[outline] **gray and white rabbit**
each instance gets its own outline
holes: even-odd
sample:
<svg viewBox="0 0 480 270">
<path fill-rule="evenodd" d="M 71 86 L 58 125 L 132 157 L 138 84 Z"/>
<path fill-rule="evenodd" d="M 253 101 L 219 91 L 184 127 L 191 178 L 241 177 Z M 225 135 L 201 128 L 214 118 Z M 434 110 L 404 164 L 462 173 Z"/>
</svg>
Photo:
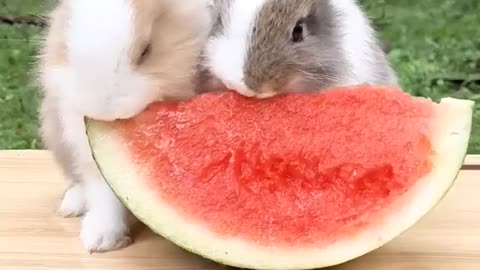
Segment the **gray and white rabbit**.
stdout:
<svg viewBox="0 0 480 270">
<path fill-rule="evenodd" d="M 350 85 L 365 84 L 397 86 L 397 78 L 388 61 L 370 21 L 356 0 L 214 0 L 216 14 L 214 27 L 202 57 L 203 83 L 198 87 L 207 92 L 225 87 L 235 90 L 244 95 L 265 98 L 284 92 L 302 92 Z"/>
</svg>

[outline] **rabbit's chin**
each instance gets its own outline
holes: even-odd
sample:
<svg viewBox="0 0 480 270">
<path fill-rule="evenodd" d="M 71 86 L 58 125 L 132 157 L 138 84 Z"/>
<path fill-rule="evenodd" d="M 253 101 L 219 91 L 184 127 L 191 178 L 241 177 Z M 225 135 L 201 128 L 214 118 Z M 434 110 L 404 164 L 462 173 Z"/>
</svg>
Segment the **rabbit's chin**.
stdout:
<svg viewBox="0 0 480 270">
<path fill-rule="evenodd" d="M 78 78 L 71 68 L 65 67 L 50 70 L 48 77 L 53 78 L 57 88 L 62 89 L 62 92 L 56 93 L 59 101 L 65 109 L 95 120 L 111 121 L 119 119 L 125 119 L 133 117 L 144 110 L 149 104 L 155 101 L 159 101 L 163 99 L 161 91 L 162 87 L 156 83 L 154 84 L 147 79 L 138 74 L 128 75 L 118 80 L 116 84 L 108 83 L 99 83 L 98 79 Z"/>
</svg>

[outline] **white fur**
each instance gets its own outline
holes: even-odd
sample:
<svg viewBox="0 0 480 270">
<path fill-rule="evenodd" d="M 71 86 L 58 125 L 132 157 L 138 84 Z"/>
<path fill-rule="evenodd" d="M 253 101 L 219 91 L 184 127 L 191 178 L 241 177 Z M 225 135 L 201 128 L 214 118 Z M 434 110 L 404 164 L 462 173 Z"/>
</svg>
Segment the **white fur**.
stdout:
<svg viewBox="0 0 480 270">
<path fill-rule="evenodd" d="M 233 3 L 227 15 L 229 19 L 226 23 L 223 35 L 214 38 L 209 41 L 206 47 L 206 52 L 209 57 L 207 64 L 208 67 L 214 75 L 221 79 L 224 84 L 229 88 L 238 91 L 247 96 L 253 96 L 255 93 L 248 89 L 244 82 L 244 68 L 246 61 L 247 48 L 249 41 L 249 36 L 252 31 L 257 14 L 267 0 L 246 1 L 242 0 L 238 1 L 233 1 Z"/>
<path fill-rule="evenodd" d="M 66 65 L 45 65 L 41 71 L 41 78 L 46 95 L 43 128 L 48 130 L 44 136 L 50 146 L 68 147 L 74 157 L 74 162 L 67 168 L 73 168 L 72 175 L 78 175 L 79 179 L 66 191 L 62 202 L 57 213 L 64 217 L 84 214 L 80 235 L 84 248 L 91 252 L 101 252 L 116 249 L 128 245 L 131 241 L 129 234 L 127 216 L 128 212 L 106 184 L 92 156 L 84 122 L 85 116 L 95 119 L 108 120 L 132 117 L 142 110 L 160 94 L 159 79 L 144 78 L 132 68 L 128 55 L 133 45 L 133 11 L 130 0 L 71 0 L 64 2 L 70 19 L 66 23 L 65 39 L 67 52 Z M 180 4 L 176 1 L 162 0 L 169 4 L 164 6 L 172 12 L 171 16 L 179 16 L 177 24 L 185 18 L 192 18 L 198 14 L 197 19 L 192 19 L 191 26 L 196 31 L 177 29 L 178 36 L 173 37 L 172 46 L 182 49 L 182 45 L 173 42 L 187 42 L 185 48 L 190 48 L 195 51 L 194 44 L 203 45 L 208 35 L 210 20 L 207 4 L 209 0 L 192 0 L 191 5 Z M 51 130 L 58 116 L 63 130 Z M 185 73 L 191 72 L 190 67 L 182 62 L 180 66 L 186 68 Z M 52 141 L 61 137 L 62 142 Z M 204 19 L 201 25 L 198 19 Z M 48 53 L 45 57 L 54 57 Z"/>
<path fill-rule="evenodd" d="M 343 50 L 347 55 L 347 60 L 349 63 L 351 73 L 344 81 L 344 85 L 352 85 L 366 83 L 374 80 L 372 69 L 373 63 L 369 63 L 375 53 L 372 49 L 371 45 L 374 35 L 374 31 L 370 26 L 368 21 L 356 0 L 335 0 L 331 2 L 336 13 L 343 14 L 337 18 L 339 18 L 340 31 L 341 35 L 341 45 Z"/>
<path fill-rule="evenodd" d="M 72 186 L 65 191 L 64 197 L 58 210 L 57 214 L 63 217 L 77 217 L 83 214 L 86 210 L 86 205 L 85 192 L 83 183 L 77 183 Z"/>
<path fill-rule="evenodd" d="M 85 248 L 90 252 L 97 251 L 107 251 L 123 247 L 131 243 L 131 237 L 129 236 L 129 228 L 127 222 L 127 216 L 128 212 L 117 198 L 112 192 L 108 185 L 101 178 L 94 181 L 90 181 L 86 183 L 87 206 L 89 210 L 82 221 L 82 229 L 80 235 L 81 240 Z M 92 180 L 97 176 L 91 176 Z"/>
<path fill-rule="evenodd" d="M 69 65 L 68 79 L 70 83 L 64 92 L 66 99 L 74 109 L 86 116 L 102 120 L 112 120 L 120 118 L 129 118 L 144 109 L 147 104 L 155 98 L 156 91 L 150 87 L 147 80 L 132 70 L 128 56 L 133 44 L 133 11 L 129 0 L 71 0 L 70 5 L 71 18 L 67 31 L 66 39 Z"/>
<path fill-rule="evenodd" d="M 84 116 L 102 120 L 111 120 L 130 117 L 141 111 L 152 99 L 152 90 L 145 79 L 131 70 L 127 56 L 133 41 L 132 8 L 127 0 L 69 0 L 70 20 L 66 28 L 67 66 L 49 67 L 44 74 L 44 84 L 58 101 L 58 114 L 64 130 L 60 130 L 67 145 L 71 145 L 75 160 L 73 166 L 76 174 L 80 175 L 81 185 L 74 186 L 67 191 L 58 211 L 59 215 L 66 216 L 78 215 L 86 211 L 82 224 L 80 236 L 84 246 L 89 252 L 98 252 L 112 250 L 129 244 L 132 239 L 128 236 L 127 211 L 106 184 L 92 157 L 84 123 Z"/>
<path fill-rule="evenodd" d="M 81 228 L 80 237 L 85 249 L 91 252 L 101 252 L 116 249 L 129 244 L 132 241 L 128 234 L 127 211 L 106 184 L 97 166 L 92 157 L 84 123 L 84 119 L 83 115 L 69 108 L 67 104 L 63 103 L 59 109 L 62 116 L 61 120 L 64 128 L 63 132 L 66 143 L 74 146 L 72 149 L 76 157 L 74 170 L 82 179 L 82 184 L 83 196 L 76 194 L 64 198 L 59 212 L 62 212 L 63 206 L 68 204 L 74 210 L 83 206 L 87 210 L 83 219 Z"/>
</svg>

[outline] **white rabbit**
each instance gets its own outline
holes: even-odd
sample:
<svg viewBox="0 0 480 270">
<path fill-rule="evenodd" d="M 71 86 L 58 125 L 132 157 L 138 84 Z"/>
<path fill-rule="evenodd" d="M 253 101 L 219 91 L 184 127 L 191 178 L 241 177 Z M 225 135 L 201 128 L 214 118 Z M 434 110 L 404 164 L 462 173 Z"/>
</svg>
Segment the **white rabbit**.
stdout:
<svg viewBox="0 0 480 270">
<path fill-rule="evenodd" d="M 42 102 L 40 111 L 41 133 L 46 147 L 51 150 L 62 168 L 69 184 L 58 211 L 59 215 L 66 217 L 83 215 L 80 238 L 88 252 L 103 252 L 123 247 L 132 242 L 126 217 L 128 212 L 108 187 L 93 160 L 85 130 L 84 117 L 102 120 L 111 120 L 131 117 L 142 111 L 150 102 L 168 99 L 183 99 L 193 96 L 198 57 L 209 34 L 211 23 L 209 0 L 191 0 L 185 1 L 163 0 L 62 0 L 52 12 L 50 24 L 39 57 L 38 70 L 42 91 Z"/>
</svg>

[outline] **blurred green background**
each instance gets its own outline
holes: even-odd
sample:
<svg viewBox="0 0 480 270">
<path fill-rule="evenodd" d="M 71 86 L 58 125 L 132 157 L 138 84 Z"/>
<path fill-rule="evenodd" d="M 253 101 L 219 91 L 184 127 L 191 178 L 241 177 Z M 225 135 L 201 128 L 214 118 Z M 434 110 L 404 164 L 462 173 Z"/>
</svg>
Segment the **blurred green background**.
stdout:
<svg viewBox="0 0 480 270">
<path fill-rule="evenodd" d="M 468 152 L 480 154 L 480 0 L 363 0 L 362 3 L 374 21 L 377 28 L 389 51 L 389 55 L 395 69 L 398 73 L 404 89 L 415 95 L 429 97 L 435 100 L 445 96 L 449 96 L 472 99 L 477 102 L 472 136 Z M 37 86 L 32 73 L 38 43 L 41 36 L 42 27 L 38 25 L 51 7 L 53 0 L 0 0 L 0 149 L 28 149 L 41 147 L 37 132 L 37 113 L 38 99 Z"/>
</svg>

